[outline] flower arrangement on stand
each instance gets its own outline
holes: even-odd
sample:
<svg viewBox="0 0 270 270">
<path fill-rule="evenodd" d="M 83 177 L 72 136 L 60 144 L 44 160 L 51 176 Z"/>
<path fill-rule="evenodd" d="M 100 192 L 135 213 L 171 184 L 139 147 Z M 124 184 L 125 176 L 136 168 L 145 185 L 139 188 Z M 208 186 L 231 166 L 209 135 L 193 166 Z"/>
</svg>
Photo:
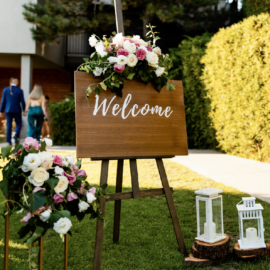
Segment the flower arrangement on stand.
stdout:
<svg viewBox="0 0 270 270">
<path fill-rule="evenodd" d="M 74 163 L 74 157 L 69 155 L 64 157 L 58 155 L 54 155 L 46 150 L 46 146 L 52 146 L 52 140 L 46 139 L 40 143 L 35 139 L 28 137 L 23 144 L 17 144 L 14 150 L 10 145 L 1 148 L 1 158 L 8 160 L 7 164 L 2 168 L 3 179 L 0 183 L 0 188 L 5 196 L 8 197 L 7 205 L 9 208 L 5 214 L 21 213 L 25 213 L 25 217 L 20 221 L 25 224 L 18 233 L 21 239 L 28 235 L 27 244 L 31 245 L 42 236 L 50 229 L 60 234 L 61 238 L 64 239 L 64 234 L 71 234 L 70 230 L 72 226 L 71 216 L 76 216 L 80 222 L 87 214 L 91 218 L 95 218 L 99 217 L 103 221 L 99 206 L 99 199 L 105 196 L 105 190 L 108 184 L 97 188 L 90 185 L 86 180 L 87 176 L 85 171 L 81 169 L 81 159 Z M 30 269 L 36 269 L 35 258 L 36 249 L 31 247 L 29 256 L 30 260 Z M 33 254 L 30 253 L 33 249 Z"/>
<path fill-rule="evenodd" d="M 157 91 L 160 92 L 163 86 L 167 85 L 167 90 L 174 90 L 174 85 L 168 82 L 168 71 L 172 66 L 172 62 L 168 54 L 166 55 L 162 54 L 161 49 L 156 45 L 156 41 L 160 39 L 153 30 L 154 26 L 147 26 L 150 30 L 146 35 L 153 40 L 146 42 L 137 35 L 133 36 L 125 36 L 121 33 L 116 34 L 115 32 L 109 37 L 103 36 L 103 40 L 94 34 L 89 39 L 90 47 L 95 47 L 96 52 L 95 52 L 88 58 L 84 58 L 85 63 L 79 66 L 77 70 L 85 71 L 88 73 L 92 73 L 95 77 L 104 76 L 104 78 L 102 82 L 90 85 L 86 91 L 87 99 L 93 90 L 99 96 L 101 89 L 106 91 L 109 87 L 112 92 L 121 97 L 124 83 L 127 79 L 131 80 L 136 77 L 147 83 L 153 83 Z"/>
</svg>

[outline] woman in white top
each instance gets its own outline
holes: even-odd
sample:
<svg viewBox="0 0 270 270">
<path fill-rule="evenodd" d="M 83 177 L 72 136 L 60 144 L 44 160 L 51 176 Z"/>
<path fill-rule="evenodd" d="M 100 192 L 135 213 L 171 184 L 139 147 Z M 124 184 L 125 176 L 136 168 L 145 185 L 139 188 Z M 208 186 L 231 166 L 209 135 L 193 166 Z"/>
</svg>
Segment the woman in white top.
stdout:
<svg viewBox="0 0 270 270">
<path fill-rule="evenodd" d="M 38 140 L 39 142 L 41 133 L 42 125 L 44 120 L 45 108 L 45 97 L 44 97 L 41 85 L 37 84 L 36 84 L 33 89 L 29 96 L 27 104 L 25 110 L 24 115 L 26 116 L 28 112 L 28 128 L 27 135 L 28 137 L 32 137 Z"/>
</svg>

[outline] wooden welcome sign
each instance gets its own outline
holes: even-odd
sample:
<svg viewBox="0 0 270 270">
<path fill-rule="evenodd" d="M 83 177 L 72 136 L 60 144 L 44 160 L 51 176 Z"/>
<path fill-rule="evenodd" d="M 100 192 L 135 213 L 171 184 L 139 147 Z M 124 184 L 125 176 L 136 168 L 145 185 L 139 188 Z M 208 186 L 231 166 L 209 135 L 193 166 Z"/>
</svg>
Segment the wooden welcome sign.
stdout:
<svg viewBox="0 0 270 270">
<path fill-rule="evenodd" d="M 123 157 L 127 158 L 132 157 L 141 157 L 179 155 L 188 155 L 183 89 L 181 81 L 174 81 L 175 91 L 166 90 L 166 86 L 159 94 L 152 84 L 145 84 L 138 80 L 128 81 L 124 83 L 123 98 L 118 97 L 109 90 L 106 91 L 102 90 L 99 96 L 94 93 L 90 94 L 88 106 L 86 99 L 86 90 L 90 84 L 101 82 L 101 79 L 95 78 L 90 74 L 83 72 L 75 72 L 75 79 L 76 121 L 76 136 L 77 158 L 90 158 L 100 157 L 104 158 Z"/>
</svg>

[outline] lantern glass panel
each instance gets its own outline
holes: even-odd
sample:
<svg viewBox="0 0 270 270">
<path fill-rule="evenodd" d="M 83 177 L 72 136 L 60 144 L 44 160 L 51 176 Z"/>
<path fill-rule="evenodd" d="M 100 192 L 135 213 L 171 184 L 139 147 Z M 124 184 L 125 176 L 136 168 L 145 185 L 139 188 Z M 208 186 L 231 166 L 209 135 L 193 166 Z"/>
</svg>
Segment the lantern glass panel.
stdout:
<svg viewBox="0 0 270 270">
<path fill-rule="evenodd" d="M 213 218 L 213 222 L 215 227 L 215 231 L 216 235 L 214 235 L 214 237 L 223 235 L 222 226 L 222 208 L 221 203 L 222 205 L 221 197 L 217 197 L 217 198 L 212 199 L 212 206 Z"/>
<path fill-rule="evenodd" d="M 244 244 L 251 244 L 256 243 L 259 241 L 261 233 L 260 230 L 260 220 L 258 219 L 243 219 L 243 230 Z"/>
<path fill-rule="evenodd" d="M 205 231 L 204 233 L 204 225 L 206 222 L 206 201 L 199 200 L 199 209 L 200 225 L 199 223 L 200 227 L 200 236 L 204 235 Z"/>
</svg>

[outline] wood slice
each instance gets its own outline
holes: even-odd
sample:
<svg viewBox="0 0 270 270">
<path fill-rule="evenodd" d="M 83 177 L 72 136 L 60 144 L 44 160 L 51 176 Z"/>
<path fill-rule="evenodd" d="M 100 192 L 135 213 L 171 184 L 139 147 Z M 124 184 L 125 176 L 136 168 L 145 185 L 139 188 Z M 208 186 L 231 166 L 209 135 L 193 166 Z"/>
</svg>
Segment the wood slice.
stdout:
<svg viewBox="0 0 270 270">
<path fill-rule="evenodd" d="M 187 265 L 203 266 L 207 266 L 213 264 L 213 261 L 208 259 L 201 259 L 193 257 L 192 254 L 188 254 L 190 255 L 184 259 L 184 263 Z"/>
<path fill-rule="evenodd" d="M 225 253 L 229 247 L 230 242 L 230 238 L 227 234 L 223 234 L 226 238 L 222 240 L 215 243 L 207 243 L 199 240 L 195 240 L 194 243 L 194 247 L 195 247 L 197 251 L 203 252 L 208 254 L 215 253 Z"/>
<path fill-rule="evenodd" d="M 212 252 L 208 252 L 198 251 L 193 244 L 191 248 L 191 255 L 192 253 L 193 257 L 203 259 L 209 259 L 217 261 L 221 261 L 226 257 L 229 252 L 229 245 L 226 250 L 225 248 L 224 250 L 218 249 Z"/>
<path fill-rule="evenodd" d="M 248 249 L 240 249 L 239 243 L 237 243 L 233 246 L 233 250 L 236 255 L 241 258 L 246 259 L 252 257 L 250 256 L 259 257 L 264 257 L 269 255 L 270 253 L 270 244 L 264 243 L 266 244 L 266 248 L 262 248 Z"/>
</svg>

